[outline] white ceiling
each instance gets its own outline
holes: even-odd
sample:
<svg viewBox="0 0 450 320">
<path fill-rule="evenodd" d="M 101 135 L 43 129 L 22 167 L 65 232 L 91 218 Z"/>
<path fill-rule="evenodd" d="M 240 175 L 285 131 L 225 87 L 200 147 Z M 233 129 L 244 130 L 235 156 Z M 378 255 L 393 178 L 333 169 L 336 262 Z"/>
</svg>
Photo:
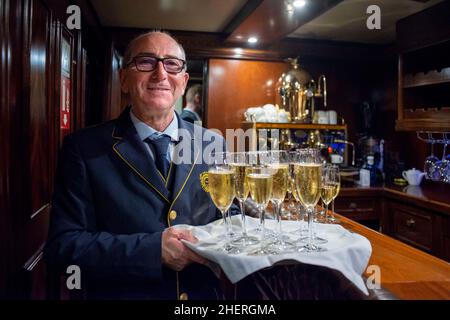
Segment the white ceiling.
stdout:
<svg viewBox="0 0 450 320">
<path fill-rule="evenodd" d="M 92 3 L 101 21 L 102 25 L 107 26 L 128 27 L 150 29 L 180 30 L 204 32 L 221 32 L 229 22 L 239 11 L 247 1 L 245 0 L 131 0 L 91 0 Z"/>
<path fill-rule="evenodd" d="M 410 0 L 345 0 L 320 16 L 302 26 L 289 36 L 310 39 L 316 39 L 380 44 L 393 42 L 395 39 L 396 22 L 400 19 L 410 15 L 441 2 L 443 0 L 431 0 L 425 3 L 418 2 Z M 369 5 L 379 5 L 381 13 L 381 30 L 369 30 L 366 25 L 366 21 L 369 16 L 366 12 Z"/>
<path fill-rule="evenodd" d="M 152 29 L 179 30 L 205 32 L 222 32 L 227 25 L 245 4 L 248 0 L 111 0 L 91 0 L 102 24 L 106 26 Z M 345 0 L 328 11 L 297 29 L 288 37 L 381 44 L 390 43 L 395 40 L 395 25 L 397 20 L 422 10 L 443 0 L 431 0 L 425 3 L 412 0 Z M 368 16 L 366 12 L 367 6 L 376 4 L 381 8 L 381 30 L 369 30 L 366 26 L 366 20 Z M 307 10 L 308 4 L 302 9 Z M 283 5 L 283 0 L 279 0 Z"/>
</svg>

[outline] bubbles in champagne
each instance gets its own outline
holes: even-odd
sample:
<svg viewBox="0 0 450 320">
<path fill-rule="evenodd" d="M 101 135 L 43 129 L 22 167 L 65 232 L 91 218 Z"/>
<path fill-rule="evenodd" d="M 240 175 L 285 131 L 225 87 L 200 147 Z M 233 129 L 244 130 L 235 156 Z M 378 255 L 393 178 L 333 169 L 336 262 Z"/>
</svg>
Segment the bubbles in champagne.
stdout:
<svg viewBox="0 0 450 320">
<path fill-rule="evenodd" d="M 325 184 L 327 185 L 323 185 L 321 191 L 321 197 L 324 203 L 327 205 L 332 201 L 334 194 L 334 193 L 336 189 L 336 185 L 334 184 Z"/>
<path fill-rule="evenodd" d="M 213 201 L 217 208 L 223 212 L 227 210 L 230 207 L 235 196 L 235 189 L 234 170 L 219 169 L 221 170 L 216 169 L 208 171 L 208 186 L 210 195 Z"/>
<path fill-rule="evenodd" d="M 295 164 L 295 184 L 298 196 L 300 201 L 304 206 L 308 207 L 312 207 L 316 205 L 320 197 L 321 191 L 321 182 L 322 168 L 321 164 L 309 163 L 304 163 L 300 164 Z"/>
<path fill-rule="evenodd" d="M 267 206 L 268 203 L 272 195 L 273 181 L 273 175 L 266 173 L 248 173 L 247 176 L 250 192 L 253 200 L 260 205 Z"/>
<path fill-rule="evenodd" d="M 229 165 L 234 169 L 235 173 L 236 191 L 235 189 L 236 195 L 236 197 L 241 200 L 245 200 L 248 197 L 249 191 L 248 183 L 246 179 L 246 167 L 247 167 L 245 163 L 233 163 Z"/>
<path fill-rule="evenodd" d="M 270 169 L 272 169 L 274 173 L 273 176 L 273 182 L 272 199 L 281 203 L 284 199 L 288 188 L 289 180 L 289 168 L 288 164 L 276 164 L 274 165 L 270 165 Z"/>
</svg>

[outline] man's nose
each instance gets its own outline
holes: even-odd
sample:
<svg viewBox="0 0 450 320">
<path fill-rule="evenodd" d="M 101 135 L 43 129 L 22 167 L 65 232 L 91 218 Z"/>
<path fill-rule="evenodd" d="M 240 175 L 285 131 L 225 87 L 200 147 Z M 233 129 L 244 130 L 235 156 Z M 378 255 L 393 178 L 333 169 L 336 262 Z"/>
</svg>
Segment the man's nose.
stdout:
<svg viewBox="0 0 450 320">
<path fill-rule="evenodd" d="M 167 77 L 167 73 L 164 68 L 163 63 L 162 61 L 158 61 L 157 65 L 156 66 L 154 72 L 153 70 L 152 78 L 156 80 L 163 80 Z"/>
</svg>

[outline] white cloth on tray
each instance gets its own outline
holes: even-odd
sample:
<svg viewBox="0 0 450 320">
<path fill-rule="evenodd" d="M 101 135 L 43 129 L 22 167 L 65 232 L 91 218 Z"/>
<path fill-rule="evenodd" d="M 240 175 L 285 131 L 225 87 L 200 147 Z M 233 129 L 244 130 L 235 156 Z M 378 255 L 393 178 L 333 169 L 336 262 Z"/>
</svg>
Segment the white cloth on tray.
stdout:
<svg viewBox="0 0 450 320">
<path fill-rule="evenodd" d="M 182 240 L 186 245 L 198 254 L 218 264 L 231 282 L 236 283 L 252 273 L 283 261 L 297 261 L 301 263 L 326 267 L 339 271 L 349 280 L 355 284 L 361 291 L 368 295 L 367 289 L 362 277 L 363 273 L 367 266 L 372 250 L 371 245 L 367 238 L 347 230 L 340 225 L 315 223 L 315 230 L 317 235 L 328 240 L 326 244 L 319 245 L 327 251 L 319 252 L 298 252 L 259 256 L 249 255 L 245 252 L 233 255 L 221 250 L 224 245 L 224 225 L 221 219 L 202 226 L 178 225 L 174 227 L 190 229 L 199 240 L 196 244 Z M 282 221 L 283 233 L 289 237 L 291 242 L 299 239 L 299 235 L 291 232 L 300 228 L 300 221 Z M 241 233 L 241 216 L 233 216 L 231 221 L 234 233 Z M 259 224 L 259 219 L 246 216 L 247 230 L 255 229 Z M 277 230 L 276 220 L 266 220 L 265 224 L 267 229 Z M 256 250 L 258 245 L 248 247 L 248 251 Z"/>
</svg>

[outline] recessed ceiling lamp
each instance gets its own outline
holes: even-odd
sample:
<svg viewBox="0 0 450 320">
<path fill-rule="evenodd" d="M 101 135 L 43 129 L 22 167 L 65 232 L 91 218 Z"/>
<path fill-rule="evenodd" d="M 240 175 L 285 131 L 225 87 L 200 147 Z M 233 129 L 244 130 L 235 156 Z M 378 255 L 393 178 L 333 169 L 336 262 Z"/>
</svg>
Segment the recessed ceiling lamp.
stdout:
<svg viewBox="0 0 450 320">
<path fill-rule="evenodd" d="M 304 7 L 306 4 L 306 0 L 287 0 L 285 1 L 286 9 L 290 14 L 294 13 L 295 9 L 298 9 Z"/>
<path fill-rule="evenodd" d="M 258 38 L 253 36 L 251 37 L 249 37 L 247 41 L 252 44 L 256 43 L 258 42 Z"/>
<path fill-rule="evenodd" d="M 292 3 L 295 8 L 300 8 L 304 6 L 305 6 L 306 2 L 305 0 L 294 0 L 293 3 Z"/>
</svg>

